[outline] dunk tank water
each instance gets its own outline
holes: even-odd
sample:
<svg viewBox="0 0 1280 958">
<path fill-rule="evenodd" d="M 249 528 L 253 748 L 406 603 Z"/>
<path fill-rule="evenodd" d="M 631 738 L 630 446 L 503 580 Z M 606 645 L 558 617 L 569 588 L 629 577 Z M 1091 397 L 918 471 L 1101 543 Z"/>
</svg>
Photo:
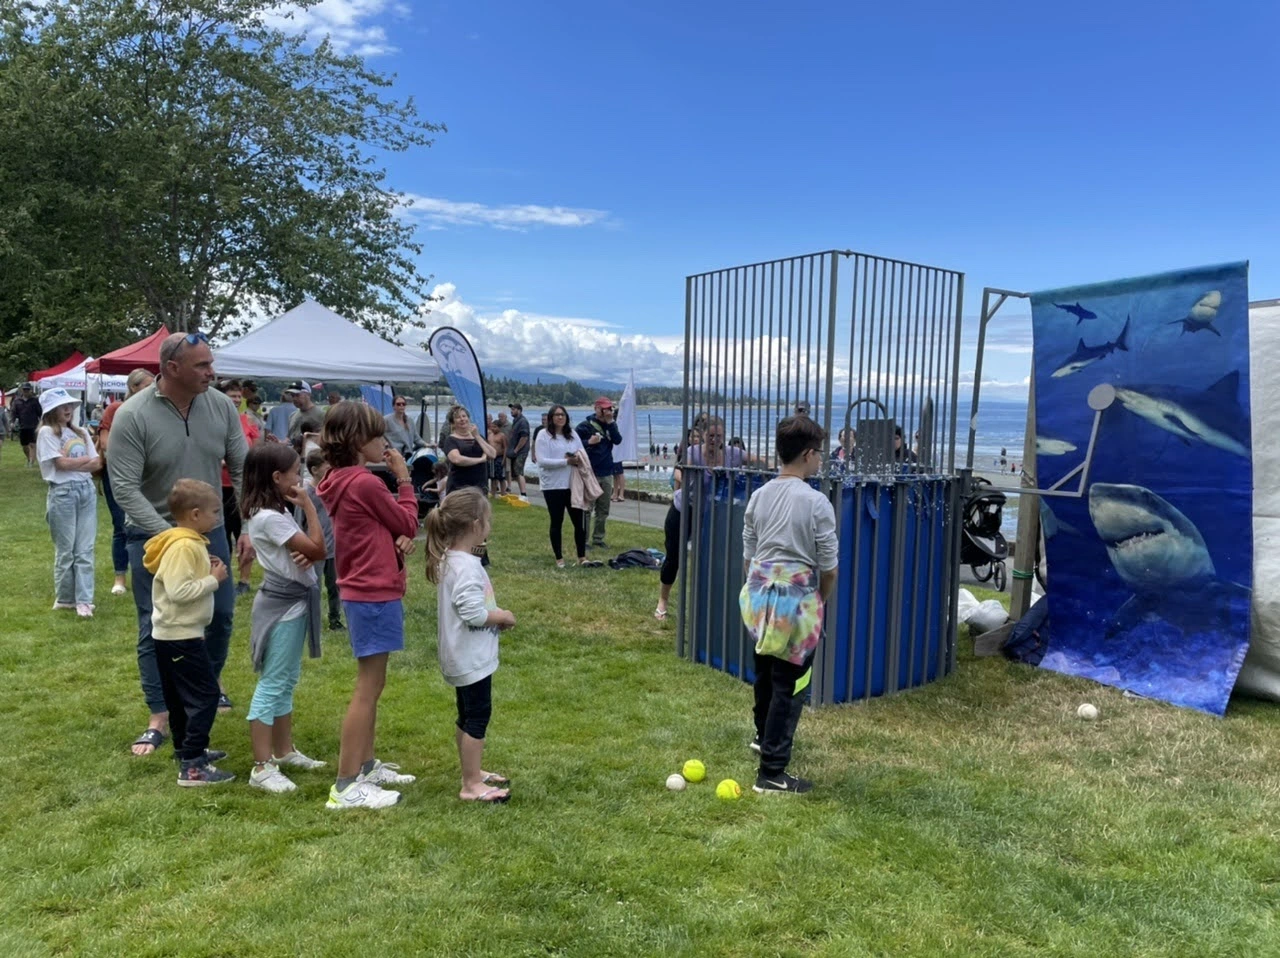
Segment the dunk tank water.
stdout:
<svg viewBox="0 0 1280 958">
<path fill-rule="evenodd" d="M 907 476 L 881 481 L 847 478 L 839 489 L 837 515 L 840 546 L 837 586 L 827 612 L 827 631 L 814 659 L 813 704 L 834 704 L 884 695 L 928 684 L 949 673 L 954 665 L 954 624 L 953 620 L 955 503 L 959 480 L 951 477 Z M 752 640 L 741 623 L 737 600 L 743 582 L 742 529 L 749 488 L 759 487 L 760 477 L 717 477 L 710 496 L 695 506 L 693 520 L 700 536 L 689 573 L 693 576 L 687 615 L 692 618 L 693 659 L 753 682 Z"/>
</svg>

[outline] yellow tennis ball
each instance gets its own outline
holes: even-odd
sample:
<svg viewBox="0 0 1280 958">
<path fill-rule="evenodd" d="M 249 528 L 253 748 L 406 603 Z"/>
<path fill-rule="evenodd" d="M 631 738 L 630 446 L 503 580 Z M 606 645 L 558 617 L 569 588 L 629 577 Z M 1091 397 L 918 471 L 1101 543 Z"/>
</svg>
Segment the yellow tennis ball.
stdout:
<svg viewBox="0 0 1280 958">
<path fill-rule="evenodd" d="M 704 764 L 700 761 L 695 759 L 686 761 L 682 770 L 682 775 L 688 782 L 695 783 L 703 781 L 706 776 L 706 770 Z"/>
<path fill-rule="evenodd" d="M 719 799 L 726 800 L 735 800 L 741 797 L 742 791 L 741 787 L 735 780 L 729 779 L 725 779 L 718 784 L 716 790 L 716 795 Z"/>
</svg>

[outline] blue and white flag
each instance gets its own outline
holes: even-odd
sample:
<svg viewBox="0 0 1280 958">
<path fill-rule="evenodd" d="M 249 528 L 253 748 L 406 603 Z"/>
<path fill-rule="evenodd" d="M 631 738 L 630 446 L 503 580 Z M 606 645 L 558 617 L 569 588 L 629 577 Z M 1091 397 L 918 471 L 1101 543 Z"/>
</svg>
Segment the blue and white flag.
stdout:
<svg viewBox="0 0 1280 958">
<path fill-rule="evenodd" d="M 438 365 L 458 403 L 466 409 L 472 422 L 483 432 L 487 423 L 487 404 L 482 374 L 474 350 L 462 332 L 452 327 L 441 327 L 432 334 L 428 346 L 429 351 Z"/>
<path fill-rule="evenodd" d="M 636 395 L 634 381 L 634 371 L 632 370 L 618 406 L 616 421 L 623 441 L 613 447 L 613 458 L 615 463 L 638 462 Z"/>
<path fill-rule="evenodd" d="M 360 386 L 361 394 L 363 401 L 385 415 L 390 414 L 393 410 L 394 393 L 390 387 L 384 384 L 380 385 L 372 385 L 366 384 Z"/>
</svg>

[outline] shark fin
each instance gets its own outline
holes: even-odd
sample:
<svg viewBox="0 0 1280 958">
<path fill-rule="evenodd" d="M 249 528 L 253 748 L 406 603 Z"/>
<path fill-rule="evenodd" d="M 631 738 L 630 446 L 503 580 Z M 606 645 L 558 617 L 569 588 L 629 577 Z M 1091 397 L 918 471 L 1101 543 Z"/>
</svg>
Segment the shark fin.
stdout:
<svg viewBox="0 0 1280 958">
<path fill-rule="evenodd" d="M 1131 317 L 1127 316 L 1125 324 L 1119 336 L 1115 342 L 1115 347 L 1124 351 L 1128 351 L 1127 339 L 1130 327 Z"/>
<path fill-rule="evenodd" d="M 1216 399 L 1223 400 L 1237 401 L 1239 393 L 1240 377 L 1240 370 L 1235 370 L 1225 375 L 1206 390 L 1207 393 L 1213 395 Z"/>
<path fill-rule="evenodd" d="M 1221 334 L 1211 323 L 1203 327 L 1206 330 L 1221 338 Z"/>
</svg>

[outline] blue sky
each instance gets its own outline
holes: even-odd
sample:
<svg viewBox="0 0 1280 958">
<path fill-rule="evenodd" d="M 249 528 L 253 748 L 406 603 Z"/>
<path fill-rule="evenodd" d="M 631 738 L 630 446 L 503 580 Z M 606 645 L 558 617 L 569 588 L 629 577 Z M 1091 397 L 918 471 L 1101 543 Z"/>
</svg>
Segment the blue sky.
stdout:
<svg viewBox="0 0 1280 958">
<path fill-rule="evenodd" d="M 976 315 L 983 285 L 1033 290 L 1225 261 L 1251 259 L 1251 298 L 1280 297 L 1279 96 L 1271 47 L 1280 31 L 1280 6 L 1272 3 L 810 3 L 414 2 L 327 0 L 293 22 L 368 55 L 371 66 L 397 75 L 396 93 L 415 97 L 424 117 L 449 126 L 432 148 L 387 159 L 392 185 L 421 199 L 412 215 L 421 223 L 422 268 L 444 286 L 444 315 L 475 338 L 482 359 L 590 376 L 630 363 L 641 381 L 657 379 L 683 330 L 683 276 L 701 270 L 837 247 L 930 263 L 966 272 L 968 315 Z M 1014 305 L 998 328 L 984 377 L 1016 389 L 1028 372 L 1029 309 Z"/>
</svg>

